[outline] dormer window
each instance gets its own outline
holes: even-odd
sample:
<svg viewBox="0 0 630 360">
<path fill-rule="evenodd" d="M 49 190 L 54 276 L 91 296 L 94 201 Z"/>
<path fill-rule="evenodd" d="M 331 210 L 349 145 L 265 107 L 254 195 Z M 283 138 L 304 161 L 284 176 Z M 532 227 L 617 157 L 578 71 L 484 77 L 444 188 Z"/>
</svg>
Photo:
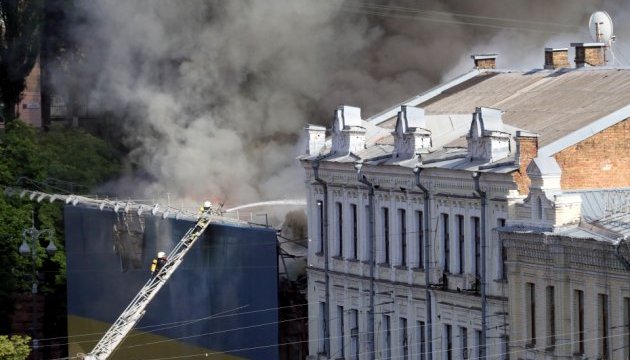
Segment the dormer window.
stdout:
<svg viewBox="0 0 630 360">
<path fill-rule="evenodd" d="M 510 145 L 510 134 L 504 130 L 504 126 L 502 118 L 502 111 L 497 109 L 478 107 L 473 114 L 473 119 L 471 123 L 471 127 L 467 136 L 469 157 L 471 161 L 480 161 L 492 163 L 498 160 L 506 158 L 511 152 Z"/>
<path fill-rule="evenodd" d="M 335 119 L 333 123 L 332 136 L 332 152 L 336 154 L 348 154 L 352 152 L 357 152 L 365 148 L 365 136 L 366 130 L 363 126 L 363 121 L 361 118 L 361 108 L 343 105 L 337 108 L 335 112 Z"/>
<path fill-rule="evenodd" d="M 431 147 L 431 131 L 427 129 L 424 109 L 409 106 L 402 106 L 398 114 L 395 130 L 393 133 L 395 140 L 395 157 L 406 159 L 412 158 L 419 153 L 428 153 Z"/>
</svg>

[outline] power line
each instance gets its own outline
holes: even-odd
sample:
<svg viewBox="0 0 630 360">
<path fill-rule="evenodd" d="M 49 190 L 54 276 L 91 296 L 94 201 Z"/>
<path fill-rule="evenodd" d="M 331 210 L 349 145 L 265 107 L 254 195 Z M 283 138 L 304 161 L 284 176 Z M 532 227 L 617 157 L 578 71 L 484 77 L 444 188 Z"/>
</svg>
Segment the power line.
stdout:
<svg viewBox="0 0 630 360">
<path fill-rule="evenodd" d="M 404 18 L 412 20 L 416 20 L 460 25 L 502 29 L 517 30 L 548 33 L 554 33 L 571 31 L 572 32 L 579 30 L 579 27 L 568 25 L 547 22 L 484 16 L 466 14 L 458 13 L 444 12 L 397 6 L 373 4 L 362 2 L 358 4 L 353 4 L 343 3 L 341 6 L 342 11 L 352 12 L 385 17 Z M 520 27 L 508 25 L 494 24 L 489 23 L 486 21 L 492 21 L 502 23 L 508 23 L 550 26 L 563 29 L 554 30 L 537 27 Z M 485 20 L 485 22 L 475 21 L 473 20 Z M 457 18 L 466 19 L 470 20 L 457 20 Z"/>
</svg>

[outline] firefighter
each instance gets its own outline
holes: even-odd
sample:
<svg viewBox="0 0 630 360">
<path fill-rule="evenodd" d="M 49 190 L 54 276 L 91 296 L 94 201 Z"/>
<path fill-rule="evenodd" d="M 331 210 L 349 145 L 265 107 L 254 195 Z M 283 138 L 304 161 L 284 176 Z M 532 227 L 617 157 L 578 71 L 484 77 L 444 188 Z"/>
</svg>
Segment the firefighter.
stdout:
<svg viewBox="0 0 630 360">
<path fill-rule="evenodd" d="M 209 201 L 204 201 L 203 205 L 200 207 L 199 212 L 202 213 L 210 211 L 211 207 L 212 207 L 212 203 Z"/>
<path fill-rule="evenodd" d="M 168 261 L 167 260 L 165 252 L 158 252 L 157 256 L 158 257 L 152 260 L 151 269 L 150 267 L 152 277 L 154 277 L 166 263 Z"/>
</svg>

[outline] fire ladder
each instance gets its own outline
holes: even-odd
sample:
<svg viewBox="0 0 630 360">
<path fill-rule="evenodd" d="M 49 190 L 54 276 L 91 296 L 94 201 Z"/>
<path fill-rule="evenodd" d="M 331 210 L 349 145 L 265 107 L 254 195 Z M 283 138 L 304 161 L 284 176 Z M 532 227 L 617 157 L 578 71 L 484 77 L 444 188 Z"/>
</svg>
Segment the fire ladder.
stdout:
<svg viewBox="0 0 630 360">
<path fill-rule="evenodd" d="M 165 265 L 159 270 L 157 274 L 146 283 L 119 317 L 100 340 L 91 352 L 85 355 L 80 354 L 79 357 L 85 360 L 106 360 L 114 351 L 145 313 L 145 309 L 154 297 L 182 262 L 184 257 L 195 242 L 203 233 L 211 222 L 207 212 L 205 212 L 200 217 L 195 226 L 188 231 L 168 256 Z"/>
</svg>

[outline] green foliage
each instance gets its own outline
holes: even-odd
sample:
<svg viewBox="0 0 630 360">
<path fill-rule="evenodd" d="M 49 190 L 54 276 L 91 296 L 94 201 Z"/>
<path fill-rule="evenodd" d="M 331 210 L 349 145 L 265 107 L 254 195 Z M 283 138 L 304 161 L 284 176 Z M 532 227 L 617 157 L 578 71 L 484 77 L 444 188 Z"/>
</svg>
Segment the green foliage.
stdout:
<svg viewBox="0 0 630 360">
<path fill-rule="evenodd" d="M 30 260 L 23 257 L 16 251 L 20 246 L 22 239 L 21 235 L 24 228 L 30 226 L 32 204 L 22 204 L 17 200 L 0 197 L 0 224 L 2 224 L 2 229 L 0 237 L 0 264 L 4 264 L 0 269 L 0 331 L 9 331 L 8 326 L 8 317 L 12 311 L 12 299 L 15 291 L 27 288 L 30 278 Z"/>
<path fill-rule="evenodd" d="M 6 178 L 1 178 L 2 182 L 6 184 L 11 184 L 19 177 L 25 177 L 36 180 L 43 180 L 44 176 L 44 168 L 45 164 L 42 158 L 36 130 L 32 127 L 20 121 L 12 121 L 6 125 L 6 130 L 0 149 L 2 153 L 2 160 L 0 160 L 3 168 L 7 169 Z"/>
<path fill-rule="evenodd" d="M 42 153 L 43 160 L 46 165 L 46 173 L 48 177 L 70 181 L 91 188 L 104 180 L 113 177 L 119 170 L 119 160 L 120 156 L 110 145 L 86 132 L 75 128 L 53 127 L 42 139 L 41 146 L 45 148 L 46 152 Z"/>
<path fill-rule="evenodd" d="M 120 167 L 120 155 L 102 140 L 80 130 L 54 127 L 47 132 L 41 132 L 19 121 L 13 121 L 7 124 L 6 131 L 0 142 L 0 185 L 24 187 L 40 184 L 36 189 L 51 192 L 63 192 L 56 189 L 42 188 L 44 181 L 53 178 L 61 180 L 65 183 L 81 184 L 81 192 L 88 192 L 90 188 L 99 184 L 117 175 Z M 38 229 L 53 229 L 55 234 L 52 238 L 43 235 L 38 238 L 39 244 L 35 261 L 39 276 L 38 280 L 40 292 L 46 294 L 65 292 L 66 259 L 64 249 L 63 204 L 58 202 L 50 203 L 46 201 L 39 203 L 17 197 L 0 196 L 0 264 L 4 264 L 0 269 L 0 332 L 7 331 L 8 317 L 12 310 L 12 296 L 16 292 L 29 290 L 32 282 L 32 259 L 19 254 L 18 249 L 23 240 L 23 230 L 34 226 Z M 45 248 L 51 238 L 59 250 L 51 257 L 46 253 Z"/>
<path fill-rule="evenodd" d="M 27 359 L 30 353 L 30 346 L 29 348 L 30 337 L 26 336 L 13 336 L 9 337 L 5 335 L 0 335 L 0 359 L 5 360 L 23 360 Z"/>
<path fill-rule="evenodd" d="M 43 5 L 43 0 L 12 0 L 14 1 L 0 1 L 0 96 L 4 103 L 4 114 L 7 120 L 13 120 L 15 113 L 15 105 L 19 102 L 20 96 L 25 87 L 25 79 L 33 67 L 39 54 L 40 42 L 40 33 Z"/>
</svg>

